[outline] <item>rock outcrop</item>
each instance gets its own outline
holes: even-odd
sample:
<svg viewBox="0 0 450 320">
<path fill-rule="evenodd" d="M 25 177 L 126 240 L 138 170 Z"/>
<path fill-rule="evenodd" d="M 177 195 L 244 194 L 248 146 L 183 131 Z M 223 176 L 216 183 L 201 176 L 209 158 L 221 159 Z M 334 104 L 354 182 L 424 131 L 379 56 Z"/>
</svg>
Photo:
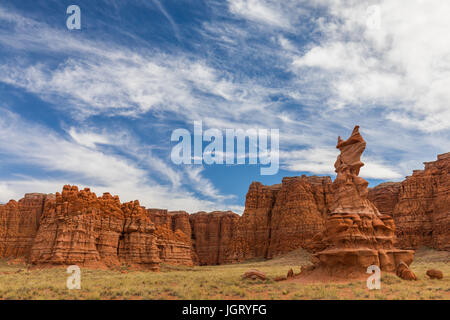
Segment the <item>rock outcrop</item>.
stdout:
<svg viewBox="0 0 450 320">
<path fill-rule="evenodd" d="M 226 260 L 227 250 L 233 236 L 239 216 L 235 213 L 230 211 L 224 212 L 217 211 L 208 213 L 202 212 L 191 214 L 189 218 L 192 229 L 192 236 L 194 249 L 198 256 L 198 261 L 200 265 L 212 265 L 223 264 Z"/>
<path fill-rule="evenodd" d="M 391 216 L 380 213 L 373 203 L 368 200 L 368 182 L 359 176 L 360 168 L 364 165 L 360 158 L 366 147 L 366 143 L 358 131 L 360 127 L 356 126 L 349 139 L 344 141 L 339 137 L 336 147 L 341 151 L 335 163 L 335 169 L 337 176 L 331 187 L 333 200 L 329 206 L 330 211 L 325 223 L 325 230 L 315 238 L 320 242 L 320 250 L 315 253 L 313 261 L 314 265 L 312 272 L 320 272 L 329 275 L 350 277 L 365 274 L 368 266 L 373 265 L 379 266 L 381 270 L 395 272 L 398 264 L 403 261 L 408 265 L 412 262 L 414 253 L 410 250 L 402 250 L 394 248 L 394 239 L 395 225 Z"/>
<path fill-rule="evenodd" d="M 411 260 L 408 253 L 400 253 L 395 247 L 411 250 L 423 245 L 443 250 L 450 250 L 450 153 L 439 155 L 436 161 L 426 162 L 424 170 L 416 170 L 405 181 L 397 183 L 384 183 L 367 191 L 367 182 L 358 176 L 362 163 L 359 159 L 366 145 L 357 129 L 347 141 L 339 139 L 338 144 L 341 154 L 335 164 L 338 175 L 333 184 L 330 177 L 285 177 L 280 184 L 268 186 L 253 181 L 247 194 L 244 214 L 240 216 L 231 212 L 218 212 L 189 214 L 183 211 L 169 212 L 163 209 L 144 209 L 137 201 L 122 204 L 117 196 L 111 196 L 108 192 L 99 198 L 88 189 L 79 191 L 77 187 L 65 186 L 60 195 L 26 194 L 23 199 L 0 205 L 0 258 L 21 258 L 36 264 L 75 264 L 102 267 L 112 267 L 123 263 L 149 269 L 157 269 L 160 263 L 192 265 L 211 265 L 236 262 L 254 258 L 270 258 L 301 247 L 317 253 L 324 251 L 318 258 L 334 260 L 345 264 L 352 259 L 362 265 L 369 261 L 382 264 L 386 270 L 395 268 L 398 254 L 408 264 Z M 391 240 L 395 224 L 396 240 Z M 347 253 L 342 256 L 343 248 Z"/>
<path fill-rule="evenodd" d="M 266 280 L 267 278 L 266 274 L 265 273 L 255 269 L 252 269 L 246 272 L 242 275 L 242 279 L 247 279 L 258 280 L 256 279 L 262 280 Z"/>
<path fill-rule="evenodd" d="M 134 267 L 155 270 L 159 268 L 160 263 L 191 266 L 195 264 L 219 264 L 223 263 L 239 216 L 231 211 L 189 214 L 183 211 L 169 212 L 163 209 L 145 209 L 136 201 L 121 204 L 119 197 L 106 193 L 99 197 L 87 188 L 79 192 L 78 187 L 66 185 L 61 192 L 55 195 L 37 194 L 28 194 L 18 202 L 12 200 L 8 203 L 0 206 L 0 258 L 19 258 L 36 265 L 68 265 L 75 264 L 81 266 L 107 268 L 115 267 L 124 264 Z"/>
<path fill-rule="evenodd" d="M 74 186 L 64 186 L 62 193 L 57 193 L 55 199 L 46 201 L 41 219 L 40 226 L 32 247 L 30 257 L 31 263 L 39 265 L 69 265 L 74 264 L 82 266 L 99 267 L 109 267 L 118 266 L 120 262 L 157 271 L 160 262 L 158 252 L 155 233 L 155 227 L 149 218 L 144 208 L 140 206 L 138 201 L 122 204 L 117 196 L 113 197 L 109 193 L 105 193 L 102 197 L 98 197 L 87 188 L 80 191 Z"/>
<path fill-rule="evenodd" d="M 289 252 L 298 248 L 303 247 L 312 239 L 314 235 L 323 230 L 324 226 L 324 218 L 327 214 L 328 210 L 328 204 L 331 200 L 331 195 L 330 191 L 331 181 L 331 177 L 311 177 L 304 176 L 300 177 L 283 178 L 280 190 L 277 194 L 275 203 L 271 213 L 270 224 L 270 235 L 268 248 L 266 258 L 271 258 L 277 255 Z"/>
<path fill-rule="evenodd" d="M 266 186 L 254 181 L 250 186 L 246 199 L 245 210 L 238 222 L 235 234 L 228 249 L 227 262 L 236 262 L 254 258 L 271 258 L 277 255 L 285 253 L 306 245 L 316 233 L 323 230 L 324 218 L 328 211 L 328 203 L 331 199 L 330 189 L 331 183 L 331 177 L 304 176 L 300 177 L 285 177 L 280 185 Z"/>
<path fill-rule="evenodd" d="M 159 256 L 162 262 L 175 265 L 192 265 L 198 260 L 192 245 L 191 236 L 191 230 L 189 222 L 189 214 L 185 212 L 168 213 L 168 210 L 162 209 L 147 209 L 150 219 L 156 224 L 157 246 L 159 250 Z"/>
<path fill-rule="evenodd" d="M 0 206 L 0 257 L 9 258 L 16 258 L 29 255 L 37 232 L 39 227 L 40 219 L 43 209 L 45 201 L 48 197 L 52 197 L 52 195 L 33 193 L 35 194 L 26 194 L 23 199 L 18 201 L 11 200 L 6 204 Z"/>
<path fill-rule="evenodd" d="M 405 262 L 401 261 L 398 265 L 396 269 L 396 273 L 398 277 L 404 280 L 410 280 L 408 281 L 414 280 L 418 280 L 416 276 L 413 272 Z"/>
<path fill-rule="evenodd" d="M 450 250 L 450 153 L 439 155 L 435 162 L 425 162 L 425 170 L 416 170 L 401 183 L 382 184 L 370 190 L 369 199 L 374 202 L 380 211 L 393 217 L 396 227 L 397 245 L 402 248 L 409 248 L 414 249 L 422 245 L 442 250 Z"/>
<path fill-rule="evenodd" d="M 236 229 L 228 249 L 226 262 L 237 262 L 258 257 L 266 257 L 271 237 L 270 231 L 271 227 L 272 210 L 275 203 L 277 195 L 282 185 L 265 186 L 258 182 L 253 182 L 250 186 L 246 198 L 244 214 L 239 219 Z"/>
</svg>

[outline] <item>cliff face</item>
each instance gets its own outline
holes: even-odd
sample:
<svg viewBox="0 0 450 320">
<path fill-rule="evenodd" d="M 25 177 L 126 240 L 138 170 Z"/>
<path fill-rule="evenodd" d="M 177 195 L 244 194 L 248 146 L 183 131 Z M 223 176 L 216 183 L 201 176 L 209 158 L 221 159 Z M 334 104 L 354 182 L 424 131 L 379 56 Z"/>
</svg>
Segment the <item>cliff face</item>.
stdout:
<svg viewBox="0 0 450 320">
<path fill-rule="evenodd" d="M 425 245 L 438 249 L 450 250 L 450 153 L 439 155 L 437 160 L 433 162 L 425 162 L 425 170 L 415 170 L 412 176 L 407 177 L 401 184 L 383 184 L 370 190 L 369 197 L 381 210 L 393 217 L 396 225 L 396 233 L 398 245 L 403 248 L 416 248 L 421 245 Z"/>
<path fill-rule="evenodd" d="M 40 218 L 47 195 L 43 194 L 26 194 L 22 200 L 16 201 L 12 200 L 6 204 L 0 206 L 0 257 L 13 258 L 29 255 L 31 248 L 39 226 Z"/>
<path fill-rule="evenodd" d="M 298 177 L 284 178 L 281 184 L 270 186 L 265 186 L 258 182 L 252 183 L 247 194 L 245 210 L 237 225 L 235 234 L 228 249 L 227 262 L 234 262 L 259 257 L 270 258 L 276 255 L 291 251 L 304 245 L 318 232 L 323 230 L 323 218 L 328 209 L 327 204 L 330 200 L 330 194 L 329 190 L 331 183 L 331 177 L 309 177 L 304 176 Z"/>
<path fill-rule="evenodd" d="M 197 260 L 195 252 L 192 247 L 191 234 L 191 230 L 189 222 L 189 214 L 185 212 L 168 213 L 168 210 L 162 209 L 148 209 L 147 212 L 151 220 L 156 224 L 157 245 L 159 252 L 159 256 L 162 262 L 172 264 L 193 265 Z"/>
<path fill-rule="evenodd" d="M 288 252 L 303 246 L 312 239 L 314 235 L 323 230 L 324 226 L 324 218 L 328 211 L 328 204 L 332 199 L 330 191 L 331 181 L 331 177 L 309 177 L 303 176 L 301 177 L 284 178 L 281 185 L 281 188 L 277 194 L 275 203 L 272 212 L 270 227 L 270 237 L 269 246 L 266 257 L 271 258 L 276 255 Z"/>
<path fill-rule="evenodd" d="M 244 214 L 239 219 L 236 228 L 227 252 L 226 262 L 235 262 L 258 257 L 266 257 L 268 250 L 270 237 L 272 210 L 276 200 L 276 197 L 282 185 L 265 186 L 258 182 L 253 182 L 250 186 L 246 198 Z"/>
<path fill-rule="evenodd" d="M 163 209 L 144 209 L 137 201 L 121 203 L 118 197 L 106 193 L 99 198 L 87 188 L 81 191 L 75 186 L 64 186 L 62 192 L 55 195 L 35 194 L 28 194 L 18 202 L 11 200 L 8 204 L 0 205 L 0 258 L 20 258 L 37 265 L 76 265 L 102 268 L 115 267 L 123 263 L 144 269 L 157 270 L 161 262 L 175 265 L 214 264 L 222 264 L 239 215 L 231 212 L 202 212 L 191 215 L 183 211 L 169 212 Z"/>
<path fill-rule="evenodd" d="M 126 263 L 149 269 L 157 269 L 160 262 L 189 265 L 195 264 L 210 265 L 242 261 L 253 258 L 269 258 L 302 247 L 313 250 L 318 238 L 313 236 L 324 232 L 326 219 L 336 203 L 345 203 L 354 196 L 343 187 L 341 192 L 333 192 L 331 177 L 298 177 L 284 178 L 281 184 L 266 186 L 258 182 L 251 183 L 247 194 L 244 213 L 241 217 L 231 212 L 218 212 L 189 214 L 183 211 L 170 212 L 162 209 L 144 209 L 138 201 L 122 204 L 117 196 L 111 196 L 108 192 L 99 198 L 88 189 L 78 191 L 77 187 L 65 186 L 61 194 L 52 195 L 38 194 L 26 194 L 23 199 L 0 205 L 0 258 L 23 258 L 35 264 L 75 264 L 108 267 Z M 405 249 L 426 245 L 437 249 L 450 250 L 450 153 L 439 155 L 436 161 L 425 163 L 425 169 L 416 171 L 402 183 L 384 183 L 369 190 L 367 199 L 375 205 L 381 214 L 393 217 L 396 227 L 396 246 Z"/>
<path fill-rule="evenodd" d="M 301 177 L 284 178 L 282 184 L 267 186 L 255 181 L 250 185 L 243 215 L 239 218 L 234 235 L 228 248 L 226 262 L 237 262 L 254 258 L 269 258 L 302 247 L 310 249 L 318 245 L 314 235 L 324 230 L 325 218 L 332 209 L 334 199 L 331 178 L 327 177 Z M 381 214 L 393 217 L 396 228 L 394 244 L 398 248 L 409 249 L 424 245 L 443 250 L 450 250 L 450 179 L 450 153 L 439 155 L 437 161 L 425 163 L 425 170 L 416 170 L 411 177 L 400 183 L 385 182 L 374 188 L 369 189 L 367 199 L 375 205 Z M 345 191 L 335 195 L 344 202 L 352 197 L 352 192 L 346 195 Z"/>
<path fill-rule="evenodd" d="M 46 201 L 38 231 L 31 250 L 30 261 L 34 264 L 60 264 L 65 265 L 74 264 L 95 267 L 108 267 L 117 266 L 121 262 L 154 270 L 158 269 L 160 261 L 156 244 L 155 227 L 138 201 L 122 204 L 117 196 L 113 197 L 106 192 L 102 197 L 98 197 L 87 188 L 79 192 L 77 187 L 65 186 L 61 194 L 57 193 L 55 199 Z"/>
<path fill-rule="evenodd" d="M 198 261 L 200 265 L 212 265 L 223 264 L 226 260 L 226 251 L 229 245 L 233 235 L 239 215 L 230 211 L 226 212 L 221 212 L 217 211 L 208 213 L 204 212 L 195 213 L 190 215 L 190 222 L 192 229 L 192 234 L 193 244 L 198 257 Z"/>
</svg>

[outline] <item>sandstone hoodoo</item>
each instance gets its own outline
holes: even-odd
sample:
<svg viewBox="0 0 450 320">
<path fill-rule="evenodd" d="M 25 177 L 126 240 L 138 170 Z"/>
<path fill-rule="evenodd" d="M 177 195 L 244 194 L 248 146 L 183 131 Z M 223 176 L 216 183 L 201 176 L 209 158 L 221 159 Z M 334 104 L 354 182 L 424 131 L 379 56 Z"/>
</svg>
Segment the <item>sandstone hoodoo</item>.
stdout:
<svg viewBox="0 0 450 320">
<path fill-rule="evenodd" d="M 368 200 L 368 182 L 359 176 L 360 168 L 364 165 L 360 158 L 366 147 L 366 143 L 359 132 L 359 127 L 356 125 L 350 138 L 344 141 L 339 136 L 337 147 L 341 151 L 335 163 L 335 169 L 337 176 L 331 187 L 333 201 L 330 206 L 330 212 L 325 221 L 325 230 L 314 238 L 320 243 L 320 251 L 315 254 L 313 260 L 314 266 L 312 272 L 319 272 L 333 276 L 351 277 L 365 274 L 368 266 L 373 265 L 379 266 L 381 270 L 395 272 L 398 264 L 403 261 L 408 265 L 412 262 L 414 253 L 410 250 L 402 250 L 394 248 L 394 239 L 395 225 L 391 216 L 380 213 L 373 203 Z"/>
</svg>

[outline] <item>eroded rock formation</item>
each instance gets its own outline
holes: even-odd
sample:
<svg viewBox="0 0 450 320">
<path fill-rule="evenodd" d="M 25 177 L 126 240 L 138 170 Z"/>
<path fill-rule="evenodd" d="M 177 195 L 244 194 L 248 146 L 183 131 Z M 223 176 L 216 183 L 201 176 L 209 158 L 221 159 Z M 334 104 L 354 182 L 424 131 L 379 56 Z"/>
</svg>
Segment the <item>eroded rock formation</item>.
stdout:
<svg viewBox="0 0 450 320">
<path fill-rule="evenodd" d="M 26 194 L 23 199 L 18 201 L 11 200 L 6 204 L 0 206 L 0 257 L 13 258 L 29 255 L 35 237 L 39 227 L 40 219 L 43 209 L 45 201 L 47 197 L 51 198 L 52 195 L 33 193 L 35 194 Z"/>
<path fill-rule="evenodd" d="M 271 258 L 277 255 L 305 246 L 317 232 L 322 231 L 324 226 L 324 218 L 328 211 L 328 204 L 331 200 L 331 194 L 330 190 L 331 182 L 331 177 L 304 176 L 300 177 L 285 177 L 280 185 L 266 186 L 254 181 L 250 186 L 246 199 L 245 210 L 238 222 L 235 234 L 228 249 L 227 262 L 236 262 L 254 258 Z"/>
<path fill-rule="evenodd" d="M 203 212 L 194 213 L 189 216 L 192 229 L 192 234 L 193 244 L 198 257 L 198 261 L 200 265 L 212 265 L 223 264 L 226 260 L 227 249 L 230 244 L 239 216 L 231 211 L 225 212 L 218 211 L 209 213 Z"/>
<path fill-rule="evenodd" d="M 265 186 L 258 182 L 253 182 L 250 186 L 246 198 L 244 214 L 239 219 L 236 229 L 227 252 L 227 262 L 237 262 L 258 257 L 266 257 L 268 249 L 270 236 L 270 227 L 272 211 L 277 195 L 282 185 Z"/>
<path fill-rule="evenodd" d="M 318 252 L 328 249 L 330 259 L 342 259 L 339 254 L 333 257 L 330 247 L 351 249 L 347 256 L 360 261 L 376 260 L 376 254 L 380 263 L 388 264 L 392 262 L 392 232 L 395 221 L 397 241 L 395 247 L 410 249 L 423 245 L 450 251 L 450 153 L 439 155 L 437 161 L 425 163 L 425 169 L 416 171 L 402 183 L 384 183 L 367 191 L 367 182 L 357 175 L 362 164 L 360 157 L 366 145 L 357 129 L 346 142 L 339 138 L 338 147 L 341 151 L 335 165 L 338 174 L 334 183 L 327 177 L 285 177 L 280 185 L 266 186 L 258 182 L 252 183 L 247 194 L 244 214 L 240 217 L 232 212 L 218 212 L 189 214 L 183 211 L 169 212 L 163 209 L 145 209 L 136 202 L 122 204 L 117 196 L 111 196 L 108 192 L 99 198 L 88 189 L 78 191 L 77 187 L 65 186 L 60 195 L 28 194 L 21 200 L 0 205 L 0 258 L 23 258 L 36 264 L 75 264 L 108 267 L 125 263 L 156 270 L 160 262 L 172 264 L 222 264 L 256 258 L 269 258 L 301 247 Z M 363 246 L 368 249 L 355 254 L 350 251 Z"/>
<path fill-rule="evenodd" d="M 189 214 L 185 212 L 179 212 L 169 213 L 168 210 L 162 209 L 148 209 L 147 211 L 151 220 L 156 224 L 157 245 L 159 250 L 159 256 L 162 262 L 172 264 L 192 265 L 197 263 L 198 259 L 192 245 L 191 236 L 191 228 L 189 222 Z"/>
<path fill-rule="evenodd" d="M 191 215 L 183 211 L 169 212 L 163 209 L 145 209 L 136 201 L 121 203 L 118 197 L 106 193 L 99 197 L 87 188 L 79 191 L 77 187 L 67 185 L 57 195 L 28 194 L 18 202 L 13 200 L 4 205 L 0 205 L 0 258 L 19 258 L 37 265 L 68 265 L 75 264 L 81 266 L 106 268 L 116 267 L 122 264 L 156 271 L 161 263 L 191 266 L 195 264 L 218 264 L 222 263 L 234 230 L 235 224 L 239 216 L 231 212 L 198 213 Z"/>
<path fill-rule="evenodd" d="M 438 160 L 431 162 L 425 162 L 425 170 L 416 170 L 404 182 L 382 184 L 370 190 L 369 199 L 374 202 L 381 212 L 392 216 L 395 220 L 397 241 L 398 246 L 404 248 L 416 248 L 423 245 L 443 250 L 450 250 L 450 152 L 438 156 Z"/>
<path fill-rule="evenodd" d="M 110 267 L 117 266 L 121 261 L 132 265 L 154 270 L 158 269 L 160 261 L 156 244 L 155 227 L 149 218 L 144 208 L 140 206 L 138 201 L 122 204 L 117 196 L 113 197 L 109 193 L 105 193 L 102 197 L 98 197 L 87 188 L 80 191 L 74 186 L 64 186 L 62 193 L 57 193 L 55 199 L 46 201 L 41 219 L 40 226 L 31 250 L 30 261 L 34 264 L 66 265 L 75 264 L 83 266 L 100 267 Z"/>
<path fill-rule="evenodd" d="M 373 203 L 368 200 L 368 182 L 359 176 L 360 168 L 364 165 L 360 158 L 366 147 L 366 143 L 358 131 L 360 127 L 356 126 L 350 138 L 344 141 L 339 137 L 337 147 L 340 152 L 335 164 L 335 169 L 337 176 L 331 187 L 333 198 L 325 224 L 325 230 L 315 238 L 321 243 L 321 250 L 314 255 L 314 272 L 318 271 L 335 276 L 339 275 L 348 277 L 354 275 L 365 273 L 369 265 L 376 265 L 385 271 L 395 272 L 397 265 L 403 261 L 408 265 L 412 262 L 414 252 L 410 250 L 402 250 L 394 248 L 394 239 L 395 225 L 391 216 L 380 213 Z"/>
</svg>

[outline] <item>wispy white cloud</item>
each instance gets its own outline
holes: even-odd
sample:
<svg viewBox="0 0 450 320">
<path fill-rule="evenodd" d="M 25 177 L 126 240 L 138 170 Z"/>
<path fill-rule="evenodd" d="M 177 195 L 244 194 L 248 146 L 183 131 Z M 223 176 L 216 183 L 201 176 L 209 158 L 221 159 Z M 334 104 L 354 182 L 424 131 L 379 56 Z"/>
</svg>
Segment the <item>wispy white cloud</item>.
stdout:
<svg viewBox="0 0 450 320">
<path fill-rule="evenodd" d="M 384 108 L 387 112 L 383 115 L 386 119 L 405 127 L 427 132 L 446 130 L 450 129 L 450 112 L 448 107 L 450 78 L 450 40 L 446 35 L 450 26 L 447 17 L 450 13 L 450 4 L 438 0 L 426 1 L 415 0 L 407 1 L 360 1 L 351 3 L 331 1 L 325 2 L 330 15 L 327 20 L 319 19 L 317 27 L 324 35 L 319 42 L 293 60 L 293 67 L 297 69 L 299 77 L 307 78 L 315 86 L 325 86 L 329 91 L 327 105 L 333 108 L 350 108 L 354 106 L 361 106 L 365 108 Z M 373 27 L 369 22 L 368 9 L 373 4 L 377 5 L 381 17 L 379 28 Z"/>
<path fill-rule="evenodd" d="M 227 209 L 223 200 L 227 198 L 212 187 L 211 183 L 197 172 L 194 178 L 208 188 L 205 192 L 206 196 L 214 200 L 203 200 L 187 189 L 179 183 L 182 179 L 183 172 L 179 173 L 165 166 L 164 162 L 157 158 L 151 158 L 146 155 L 144 164 L 138 159 L 134 160 L 103 151 L 97 144 L 107 144 L 111 143 L 123 147 L 123 151 L 135 154 L 139 154 L 136 150 L 137 146 L 130 145 L 125 138 L 121 141 L 105 134 L 82 132 L 73 129 L 68 130 L 72 140 L 67 139 L 44 127 L 23 120 L 16 114 L 2 108 L 2 117 L 0 121 L 0 148 L 3 155 L 2 160 L 7 155 L 9 161 L 18 164 L 30 164 L 41 169 L 41 174 L 60 172 L 59 177 L 54 179 L 38 179 L 31 177 L 20 177 L 2 181 L 1 186 L 1 197 L 0 201 L 5 202 L 26 192 L 56 192 L 65 184 L 77 184 L 81 186 L 89 186 L 95 191 L 116 193 L 127 201 L 138 199 L 146 206 L 168 208 L 174 210 L 187 210 L 192 212 L 202 210 L 214 210 L 218 208 Z M 178 182 L 171 185 L 165 185 L 155 182 L 151 175 L 158 173 L 170 176 L 176 176 L 173 180 Z M 128 147 L 122 144 L 127 143 Z"/>
<path fill-rule="evenodd" d="M 228 51 L 232 61 L 256 56 L 269 64 L 264 75 L 245 75 L 245 70 L 231 70 L 225 61 L 211 61 L 203 55 L 197 57 L 179 52 L 167 54 L 154 50 L 129 49 L 114 43 L 95 42 L 70 35 L 0 7 L 0 20 L 13 28 L 7 32 L 0 31 L 0 44 L 19 50 L 68 54 L 59 65 L 10 60 L 0 64 L 0 80 L 29 91 L 49 102 L 64 101 L 54 107 L 72 111 L 75 118 L 80 121 L 92 115 L 117 115 L 139 118 L 150 112 L 158 112 L 161 117 L 191 125 L 194 120 L 203 120 L 205 126 L 220 128 L 280 128 L 281 161 L 285 170 L 332 175 L 336 152 L 333 148 L 337 135 L 346 135 L 358 121 L 368 143 L 366 163 L 362 173 L 366 178 L 383 179 L 397 179 L 417 167 L 420 162 L 433 159 L 436 152 L 448 150 L 449 109 L 446 104 L 448 100 L 449 45 L 446 35 L 448 5 L 441 2 L 434 7 L 419 1 L 380 1 L 382 22 L 380 30 L 368 30 L 366 24 L 367 8 L 371 1 L 350 2 L 321 0 L 312 5 L 305 1 L 229 0 L 220 20 L 211 19 L 202 25 L 201 36 Z M 205 196 L 227 201 L 228 195 L 221 195 L 200 169 L 186 170 L 175 168 L 155 155 L 150 147 L 117 140 L 117 132 L 112 139 L 106 131 L 67 129 L 72 140 L 57 141 L 63 146 L 67 143 L 88 155 L 81 155 L 83 162 L 97 156 L 110 163 L 106 168 L 131 172 L 129 178 L 115 172 L 108 180 L 106 171 L 96 177 L 97 165 L 88 165 L 80 175 L 84 177 L 93 176 L 99 184 L 112 186 L 121 194 L 120 186 L 126 189 L 125 193 L 150 191 L 148 185 L 157 185 L 154 181 L 142 180 L 152 170 L 171 185 L 160 190 L 152 188 L 155 195 L 146 197 L 157 202 L 169 199 L 174 205 L 185 199 L 191 207 L 211 204 L 198 200 L 185 190 L 172 194 L 169 189 L 181 190 L 184 180 L 201 182 L 194 187 Z M 101 145 L 117 145 L 128 145 L 128 158 L 102 154 Z M 291 40 L 307 30 L 306 24 L 315 28 L 304 36 L 312 41 L 305 43 Z M 61 163 L 52 166 L 75 175 L 81 173 L 70 171 L 71 161 L 65 166 Z M 273 76 L 274 70 L 284 70 L 288 79 L 283 81 Z M 320 8 L 327 16 L 317 17 L 309 10 Z M 124 186 L 122 180 L 136 179 L 136 184 Z M 235 24 L 237 18 L 248 21 L 245 25 Z M 283 100 L 288 100 L 289 108 L 283 109 Z"/>
</svg>

